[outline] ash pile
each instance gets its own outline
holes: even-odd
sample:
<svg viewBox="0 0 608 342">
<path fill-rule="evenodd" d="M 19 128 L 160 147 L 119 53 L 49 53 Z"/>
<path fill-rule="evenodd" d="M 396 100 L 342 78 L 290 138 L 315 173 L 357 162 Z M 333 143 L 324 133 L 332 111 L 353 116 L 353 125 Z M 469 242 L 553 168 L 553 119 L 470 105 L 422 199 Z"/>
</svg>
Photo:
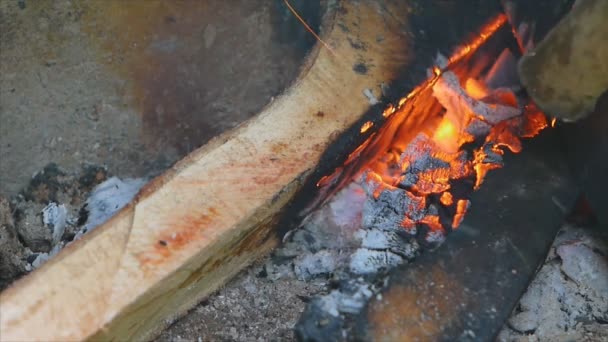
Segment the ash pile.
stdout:
<svg viewBox="0 0 608 342">
<path fill-rule="evenodd" d="M 28 186 L 19 194 L 9 199 L 0 196 L 0 291 L 7 287 L 19 278 L 38 268 L 56 255 L 65 247 L 103 223 L 128 203 L 145 183 L 145 179 L 121 179 L 109 176 L 105 167 L 94 165 L 84 165 L 81 170 L 70 172 L 62 169 L 52 162 L 42 170 L 34 174 Z"/>
<path fill-rule="evenodd" d="M 505 150 L 521 151 L 521 138 L 533 136 L 548 125 L 545 116 L 517 95 L 518 85 L 506 82 L 517 78 L 504 76 L 505 65 L 513 67 L 516 61 L 509 51 L 505 49 L 494 66 L 486 75 L 477 79 L 460 77 L 448 67 L 448 59 L 439 56 L 436 71 L 430 71 L 429 80 L 397 107 L 389 107 L 389 120 L 364 147 L 356 157 L 365 156 L 365 149 L 372 150 L 375 142 L 382 140 L 391 126 L 391 121 L 419 115 L 420 107 L 433 111 L 420 131 L 406 140 L 394 130 L 389 144 L 353 176 L 350 181 L 307 217 L 299 228 L 286 235 L 283 247 L 276 251 L 272 263 L 265 268 L 271 277 L 289 273 L 304 281 L 325 277 L 329 285 L 326 293 L 311 300 L 296 326 L 296 334 L 300 340 L 340 340 L 349 335 L 345 322 L 361 312 L 370 298 L 386 285 L 390 270 L 411 261 L 424 251 L 433 249 L 440 245 L 449 233 L 457 229 L 471 203 L 468 197 L 480 185 L 488 171 L 502 166 Z M 328 184 L 336 181 L 345 170 L 331 176 Z"/>
</svg>

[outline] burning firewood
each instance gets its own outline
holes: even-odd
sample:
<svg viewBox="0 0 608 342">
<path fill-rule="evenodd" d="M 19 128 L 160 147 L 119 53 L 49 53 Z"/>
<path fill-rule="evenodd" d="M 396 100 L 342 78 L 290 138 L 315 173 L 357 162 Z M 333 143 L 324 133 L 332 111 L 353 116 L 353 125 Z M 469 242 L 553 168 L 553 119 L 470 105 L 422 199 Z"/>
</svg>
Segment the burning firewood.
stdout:
<svg viewBox="0 0 608 342">
<path fill-rule="evenodd" d="M 503 167 L 504 148 L 516 153 L 522 150 L 520 138 L 532 137 L 547 126 L 546 116 L 525 99 L 516 95 L 517 84 L 507 88 L 496 74 L 513 74 L 515 70 L 503 70 L 499 68 L 515 67 L 515 63 L 507 63 L 509 53 L 498 53 L 500 64 L 490 65 L 494 58 L 480 47 L 505 24 L 505 16 L 499 15 L 482 29 L 479 37 L 453 54 L 450 58 L 439 57 L 429 73 L 429 78 L 396 105 L 388 108 L 387 122 L 352 154 L 345 165 L 321 181 L 319 185 L 326 188 L 337 187 L 332 191 L 322 191 L 319 203 L 324 203 L 288 241 L 285 250 L 300 249 L 300 253 L 293 253 L 295 270 L 306 270 L 302 278 L 331 273 L 340 285 L 329 293 L 312 301 L 299 323 L 297 330 L 302 339 L 316 340 L 324 334 L 332 334 L 342 329 L 345 315 L 357 314 L 380 287 L 379 280 L 388 270 L 412 260 L 423 251 L 439 246 L 451 231 L 458 229 L 471 205 L 470 194 L 480 187 L 488 171 Z M 329 239 L 327 234 L 338 234 L 331 244 L 310 243 Z M 319 320 L 328 320 L 327 328 L 316 325 Z M 494 87 L 490 87 L 488 80 L 492 80 Z"/>
</svg>

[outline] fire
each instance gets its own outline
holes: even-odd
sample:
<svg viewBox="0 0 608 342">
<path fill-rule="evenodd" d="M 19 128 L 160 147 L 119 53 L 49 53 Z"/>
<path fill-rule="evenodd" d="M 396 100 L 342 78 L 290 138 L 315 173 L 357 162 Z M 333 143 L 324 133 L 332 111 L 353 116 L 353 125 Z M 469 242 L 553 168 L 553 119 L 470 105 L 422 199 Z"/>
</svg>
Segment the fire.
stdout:
<svg viewBox="0 0 608 342">
<path fill-rule="evenodd" d="M 465 89 L 467 94 L 476 100 L 480 100 L 489 95 L 490 93 L 486 86 L 481 82 L 475 79 L 472 78 L 468 78 L 465 84 Z"/>
<path fill-rule="evenodd" d="M 448 118 L 444 118 L 439 125 L 435 131 L 433 136 L 433 140 L 439 143 L 446 141 L 457 140 L 460 132 L 458 132 L 454 124 Z"/>
<path fill-rule="evenodd" d="M 361 132 L 362 134 L 366 132 L 373 126 L 373 122 L 369 121 L 366 121 L 362 126 L 360 130 L 360 134 Z"/>
<path fill-rule="evenodd" d="M 440 201 L 443 205 L 447 206 L 451 206 L 453 203 L 453 197 L 450 192 L 446 192 L 448 191 L 445 192 L 444 191 L 440 197 Z"/>
<path fill-rule="evenodd" d="M 498 57 L 477 51 L 507 22 L 505 15 L 500 15 L 482 28 L 478 37 L 458 50 L 449 58 L 438 57 L 437 64 L 429 69 L 429 78 L 395 105 L 389 105 L 382 114 L 387 121 L 349 156 L 344 166 L 319 182 L 324 197 L 355 181 L 366 190 L 367 200 L 381 205 L 381 198 L 397 198 L 401 204 L 397 212 L 399 225 L 410 234 L 424 234 L 427 241 L 437 241 L 441 236 L 460 225 L 471 203 L 467 198 L 471 191 L 480 188 L 488 171 L 502 167 L 502 157 L 506 150 L 516 153 L 522 150 L 521 138 L 533 137 L 548 125 L 546 116 L 524 98 L 518 97 L 508 84 L 499 85 L 500 77 L 512 56 L 506 48 Z M 361 128 L 361 133 L 366 133 L 373 125 L 367 121 Z"/>
</svg>

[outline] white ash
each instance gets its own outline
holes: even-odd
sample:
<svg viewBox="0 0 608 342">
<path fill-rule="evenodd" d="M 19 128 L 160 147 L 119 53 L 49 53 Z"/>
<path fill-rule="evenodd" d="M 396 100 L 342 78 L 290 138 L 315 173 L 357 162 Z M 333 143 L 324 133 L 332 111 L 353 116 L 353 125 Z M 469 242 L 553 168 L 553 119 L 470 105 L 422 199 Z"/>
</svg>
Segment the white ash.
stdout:
<svg viewBox="0 0 608 342">
<path fill-rule="evenodd" d="M 393 231 L 398 229 L 402 229 L 401 224 L 406 216 L 415 221 L 420 220 L 426 216 L 425 198 L 414 195 L 406 190 L 400 189 L 385 189 L 379 195 L 376 200 L 373 196 L 373 190 L 363 208 L 362 214 L 363 220 L 363 227 L 370 229 L 377 229 L 383 231 Z"/>
<path fill-rule="evenodd" d="M 68 213 L 67 208 L 62 204 L 58 204 L 51 201 L 42 211 L 42 217 L 43 223 L 47 228 L 51 229 L 53 241 L 56 245 L 59 242 L 65 231 L 66 226 L 68 218 Z"/>
<path fill-rule="evenodd" d="M 363 95 L 367 98 L 370 105 L 372 105 L 372 106 L 377 104 L 381 102 L 376 98 L 376 97 L 371 89 L 367 88 L 366 87 L 363 91 Z"/>
<path fill-rule="evenodd" d="M 466 129 L 466 132 L 470 134 L 475 137 L 483 137 L 490 133 L 492 126 L 485 122 L 477 118 L 473 118 L 469 124 Z"/>
<path fill-rule="evenodd" d="M 330 336 L 340 330 L 340 328 L 344 320 L 345 315 L 354 315 L 360 312 L 365 306 L 367 302 L 374 294 L 378 292 L 378 288 L 362 278 L 353 278 L 343 282 L 340 289 L 330 291 L 328 294 L 316 297 L 309 304 L 300 318 L 300 322 L 296 326 L 296 333 L 299 329 L 304 331 L 302 335 L 318 335 L 323 340 L 333 340 Z"/>
<path fill-rule="evenodd" d="M 141 178 L 129 178 L 122 180 L 116 177 L 111 177 L 94 188 L 86 202 L 86 208 L 89 213 L 88 218 L 84 226 L 77 234 L 75 239 L 79 239 L 83 234 L 92 230 L 105 222 L 113 216 L 131 201 L 148 180 Z"/>
<path fill-rule="evenodd" d="M 356 314 L 362 309 L 367 301 L 373 294 L 373 293 L 368 284 L 361 280 L 358 281 L 354 280 L 347 283 L 343 290 L 332 290 L 329 294 L 319 297 L 318 304 L 324 312 L 325 311 L 332 316 L 337 317 L 341 314 Z"/>
<path fill-rule="evenodd" d="M 444 242 L 446 238 L 446 236 L 444 233 L 436 231 L 430 231 L 425 235 L 425 240 L 430 243 L 434 243 L 434 244 L 438 245 Z"/>
<path fill-rule="evenodd" d="M 408 233 L 401 231 L 381 231 L 374 229 L 361 229 L 356 232 L 356 237 L 361 240 L 361 247 L 370 250 L 386 250 L 398 255 L 406 259 L 411 259 L 415 258 L 420 248 L 416 240 L 409 240 L 403 236 Z"/>
<path fill-rule="evenodd" d="M 438 53 L 435 59 L 435 65 L 441 69 L 443 69 L 447 67 L 449 63 L 449 61 L 447 57 L 440 53 Z M 433 75 L 432 70 L 428 70 L 429 74 L 429 78 L 430 77 Z"/>
<path fill-rule="evenodd" d="M 519 304 L 498 337 L 498 341 L 608 341 L 608 330 L 605 325 L 608 320 L 608 247 L 605 227 L 593 230 L 565 225 L 555 241 L 545 262 L 520 300 Z"/>
<path fill-rule="evenodd" d="M 328 203 L 308 217 L 300 228 L 293 232 L 283 246 L 275 252 L 275 256 L 281 258 L 292 258 L 294 271 L 297 277 L 303 280 L 307 280 L 314 276 L 327 275 L 348 271 L 354 274 L 371 274 L 371 269 L 375 268 L 376 272 L 392 267 L 414 257 L 418 249 L 418 243 L 412 240 L 398 224 L 402 218 L 394 222 L 379 223 L 372 220 L 372 216 L 383 217 L 373 213 L 370 204 L 370 199 L 359 185 L 353 184 L 341 191 Z M 393 199 L 390 195 L 379 196 L 388 203 L 392 203 Z M 377 256 L 383 253 L 388 255 L 382 259 Z"/>
<path fill-rule="evenodd" d="M 433 95 L 446 110 L 446 116 L 454 115 L 453 123 L 459 121 L 459 118 L 467 117 L 467 113 L 473 113 L 481 117 L 487 122 L 493 125 L 505 120 L 521 115 L 522 113 L 521 109 L 513 107 L 501 105 L 494 105 L 490 106 L 482 101 L 478 101 L 470 97 L 461 86 L 457 76 L 451 70 L 443 73 L 433 87 Z"/>
<path fill-rule="evenodd" d="M 132 200 L 139 190 L 147 182 L 143 179 L 129 179 L 121 180 L 115 177 L 108 179 L 94 188 L 85 203 L 87 209 L 89 213 L 87 221 L 75 235 L 74 241 L 80 239 L 85 233 L 90 231 L 110 218 Z M 51 230 L 53 245 L 50 251 L 39 253 L 33 261 L 28 265 L 28 269 L 37 269 L 61 251 L 66 246 L 72 243 L 61 240 L 67 224 L 75 224 L 76 218 L 69 215 L 65 205 L 51 202 L 41 211 L 43 224 Z"/>
<path fill-rule="evenodd" d="M 433 157 L 430 153 L 430 150 L 416 158 L 410 158 L 409 150 L 405 150 L 407 151 L 402 155 L 402 159 L 408 158 L 408 159 L 412 160 L 407 171 L 405 172 L 416 173 L 427 170 L 450 168 L 450 164 L 438 158 Z"/>
<path fill-rule="evenodd" d="M 294 271 L 298 279 L 307 280 L 323 275 L 329 275 L 335 271 L 340 261 L 340 257 L 338 252 L 334 250 L 322 250 L 316 253 L 307 253 L 296 258 L 294 262 Z"/>
<path fill-rule="evenodd" d="M 493 148 L 493 144 L 492 143 L 488 143 L 483 146 L 484 158 L 482 162 L 484 164 L 494 164 L 500 166 L 504 165 L 503 164 L 503 156 L 500 154 L 495 152 Z"/>
<path fill-rule="evenodd" d="M 51 251 L 47 253 L 39 253 L 36 257 L 31 263 L 31 268 L 33 269 L 37 269 L 61 251 L 65 245 L 64 242 L 59 242 L 59 243 L 55 245 Z"/>
<path fill-rule="evenodd" d="M 39 268 L 41 266 L 54 256 L 65 246 L 65 242 L 61 240 L 68 222 L 68 211 L 65 205 L 52 202 L 50 202 L 46 207 L 42 209 L 42 221 L 45 227 L 51 230 L 53 247 L 50 251 L 37 254 L 33 261 L 27 266 L 28 270 Z M 72 223 L 76 220 L 73 218 L 69 218 Z"/>
<path fill-rule="evenodd" d="M 349 271 L 356 275 L 372 275 L 382 271 L 386 271 L 403 263 L 404 259 L 399 255 L 387 250 L 372 250 L 365 248 L 359 248 L 350 256 Z"/>
<path fill-rule="evenodd" d="M 325 318 L 333 321 L 327 327 L 342 322 L 346 315 L 357 314 L 378 290 L 375 284 L 385 276 L 385 272 L 412 259 L 418 254 L 420 247 L 419 243 L 399 225 L 401 219 L 394 215 L 394 221 L 389 222 L 374 220 L 387 215 L 374 213 L 373 206 L 377 200 L 369 194 L 371 188 L 365 189 L 360 185 L 353 183 L 336 194 L 330 201 L 307 217 L 300 228 L 290 234 L 286 240 L 284 246 L 274 252 L 274 262 L 266 265 L 265 270 L 271 280 L 289 276 L 289 272 L 298 279 L 306 281 L 323 278 L 328 282 L 337 283 L 338 287 L 325 294 L 313 298 L 307 307 L 308 314 L 304 314 L 300 320 Z M 387 192 L 379 196 L 378 200 L 383 201 L 384 208 L 388 204 L 401 203 L 404 207 L 413 201 L 401 192 Z M 404 213 L 404 209 L 399 210 Z"/>
<path fill-rule="evenodd" d="M 336 250 L 356 248 L 358 243 L 354 236 L 355 232 L 360 228 L 361 214 L 362 207 L 366 198 L 360 186 L 354 184 L 337 193 L 333 200 L 314 212 L 305 219 L 300 228 L 292 232 L 286 237 L 283 248 L 278 249 L 275 254 L 279 257 L 284 258 L 302 257 L 309 253 L 313 254 L 321 250 Z"/>
</svg>

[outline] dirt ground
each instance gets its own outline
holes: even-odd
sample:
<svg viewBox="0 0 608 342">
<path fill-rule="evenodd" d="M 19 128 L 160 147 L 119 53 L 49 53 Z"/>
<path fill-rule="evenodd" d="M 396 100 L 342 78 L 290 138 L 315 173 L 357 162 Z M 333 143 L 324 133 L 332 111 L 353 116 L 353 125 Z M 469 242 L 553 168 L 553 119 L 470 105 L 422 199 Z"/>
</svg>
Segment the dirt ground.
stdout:
<svg viewBox="0 0 608 342">
<path fill-rule="evenodd" d="M 0 195 L 13 196 L 25 186 L 33 174 L 52 161 L 67 170 L 78 170 L 82 164 L 106 165 L 111 174 L 123 177 L 140 177 L 158 173 L 189 152 L 219 133 L 236 125 L 256 113 L 295 78 L 305 52 L 298 44 L 284 39 L 284 32 L 275 30 L 286 14 L 275 2 L 260 0 L 167 2 L 163 1 L 97 1 L 43 0 L 0 1 Z"/>
<path fill-rule="evenodd" d="M 280 275 L 270 275 L 267 266 L 272 261 L 264 260 L 242 272 L 233 280 L 215 294 L 192 310 L 184 317 L 176 322 L 161 334 L 155 341 L 160 342 L 215 341 L 291 341 L 295 340 L 293 329 L 307 303 L 315 295 L 327 292 L 327 281 L 323 279 L 318 279 L 308 282 L 297 280 L 293 274 L 286 272 Z"/>
</svg>

